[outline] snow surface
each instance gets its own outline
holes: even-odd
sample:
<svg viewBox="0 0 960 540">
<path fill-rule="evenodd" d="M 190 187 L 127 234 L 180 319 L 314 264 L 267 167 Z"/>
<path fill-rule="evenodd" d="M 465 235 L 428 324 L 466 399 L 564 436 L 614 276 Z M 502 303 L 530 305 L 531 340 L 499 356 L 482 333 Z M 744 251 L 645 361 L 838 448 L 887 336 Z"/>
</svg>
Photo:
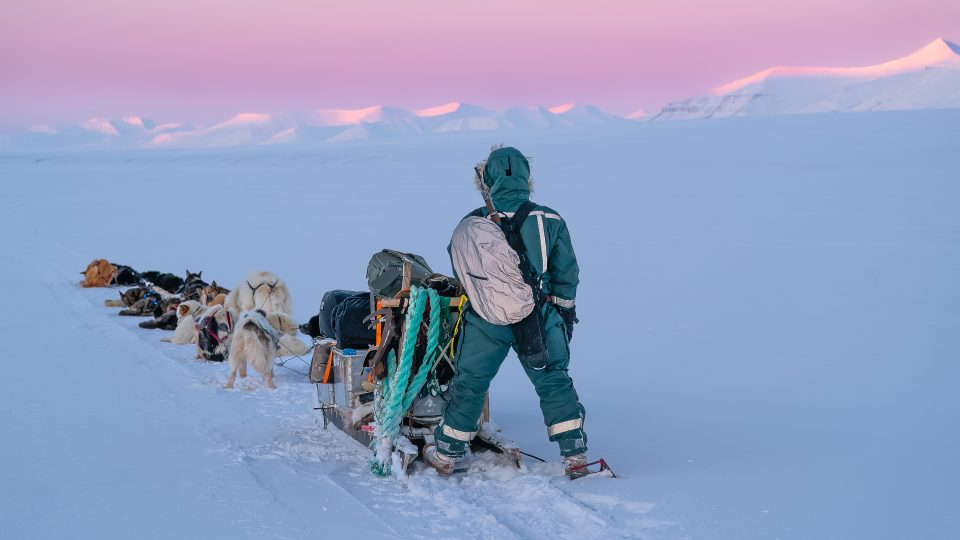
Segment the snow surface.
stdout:
<svg viewBox="0 0 960 540">
<path fill-rule="evenodd" d="M 942 39 L 937 39 L 907 56 L 877 65 L 851 68 L 777 66 L 717 87 L 705 95 L 669 104 L 656 116 L 656 120 L 712 118 L 752 115 L 797 114 L 801 113 L 960 108 L 960 47 Z"/>
<path fill-rule="evenodd" d="M 960 111 L 749 118 L 539 131 L 463 133 L 302 148 L 1 153 L 0 247 L 6 308 L 0 315 L 7 367 L 0 399 L 0 530 L 5 538 L 343 537 L 348 538 L 792 538 L 951 539 L 960 536 L 955 514 L 959 476 L 960 285 L 960 142 L 954 134 Z M 312 315 L 328 288 L 363 288 L 368 256 L 385 246 L 420 253 L 438 270 L 450 272 L 444 248 L 457 221 L 481 201 L 472 186 L 472 166 L 500 141 L 531 154 L 538 201 L 556 208 L 569 223 L 583 272 L 570 371 L 587 410 L 590 455 L 607 459 L 621 478 L 563 481 L 555 446 L 547 441 L 534 391 L 514 359 L 508 359 L 492 387 L 492 416 L 526 451 L 551 460 L 521 473 L 485 460 L 469 476 L 443 480 L 427 470 L 402 484 L 366 473 L 367 450 L 335 430 L 321 431 L 314 413 L 314 388 L 299 374 L 279 366 L 276 391 L 267 391 L 255 374 L 234 391 L 223 390 L 228 366 L 195 361 L 191 348 L 159 342 L 165 332 L 142 330 L 101 303 L 117 291 L 78 288 L 79 273 L 92 258 L 104 257 L 142 269 L 192 270 L 232 287 L 251 269 L 270 269 L 288 281 L 298 321 Z M 285 366 L 306 371 L 297 357 Z"/>
</svg>

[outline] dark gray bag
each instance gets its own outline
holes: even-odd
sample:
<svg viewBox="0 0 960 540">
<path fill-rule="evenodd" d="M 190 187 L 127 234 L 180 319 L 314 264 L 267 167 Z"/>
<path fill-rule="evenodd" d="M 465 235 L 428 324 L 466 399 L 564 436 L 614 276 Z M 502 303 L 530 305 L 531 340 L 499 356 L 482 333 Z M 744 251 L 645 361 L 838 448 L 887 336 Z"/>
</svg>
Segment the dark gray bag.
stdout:
<svg viewBox="0 0 960 540">
<path fill-rule="evenodd" d="M 318 320 L 319 334 L 324 337 L 333 339 L 335 337 L 334 322 L 334 317 L 333 313 L 337 306 L 347 298 L 359 294 L 365 294 L 361 291 L 337 290 L 332 290 L 324 294 L 320 306 Z"/>
<path fill-rule="evenodd" d="M 376 339 L 375 330 L 371 328 L 364 321 L 365 317 L 370 314 L 370 293 L 363 292 L 352 295 L 339 302 L 333 310 L 333 321 L 334 337 L 338 348 L 343 349 L 351 348 L 364 349 L 375 343 Z"/>
<path fill-rule="evenodd" d="M 418 284 L 434 273 L 425 260 L 419 255 L 384 249 L 374 255 L 368 263 L 367 274 L 367 280 L 371 291 L 375 294 L 382 297 L 393 297 L 401 290 L 403 269 L 404 262 L 408 261 L 412 264 L 411 284 Z"/>
</svg>

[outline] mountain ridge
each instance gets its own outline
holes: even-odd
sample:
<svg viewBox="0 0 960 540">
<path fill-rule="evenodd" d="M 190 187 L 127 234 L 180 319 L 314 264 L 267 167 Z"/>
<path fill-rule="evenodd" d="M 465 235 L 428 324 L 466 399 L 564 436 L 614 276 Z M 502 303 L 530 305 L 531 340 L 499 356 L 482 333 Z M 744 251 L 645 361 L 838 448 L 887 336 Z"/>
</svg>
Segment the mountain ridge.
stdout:
<svg viewBox="0 0 960 540">
<path fill-rule="evenodd" d="M 852 67 L 775 66 L 713 88 L 706 94 L 667 104 L 653 119 L 660 120 L 695 119 L 752 115 L 793 114 L 816 112 L 840 112 L 870 110 L 894 110 L 924 108 L 947 108 L 960 107 L 960 46 L 939 37 L 903 57 L 873 65 Z"/>
<path fill-rule="evenodd" d="M 61 127 L 37 126 L 26 132 L 10 136 L 15 147 L 102 147 L 155 148 L 214 147 L 285 144 L 309 144 L 466 131 L 536 129 L 582 125 L 616 124 L 629 121 L 604 112 L 595 106 L 570 103 L 552 107 L 537 106 L 513 107 L 500 111 L 462 102 L 450 102 L 438 106 L 412 110 L 381 105 L 352 109 L 308 109 L 281 113 L 241 112 L 219 122 L 204 126 L 184 123 L 160 123 L 137 116 L 114 119 L 95 117 L 75 125 Z"/>
</svg>

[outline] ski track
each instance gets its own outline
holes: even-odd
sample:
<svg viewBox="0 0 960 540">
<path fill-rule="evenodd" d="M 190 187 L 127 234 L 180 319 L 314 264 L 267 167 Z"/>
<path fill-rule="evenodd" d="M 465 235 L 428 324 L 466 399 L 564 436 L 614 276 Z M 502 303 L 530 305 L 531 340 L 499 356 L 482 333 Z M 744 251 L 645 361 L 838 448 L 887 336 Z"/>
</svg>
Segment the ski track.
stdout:
<svg viewBox="0 0 960 540">
<path fill-rule="evenodd" d="M 365 536 L 422 538 L 650 538 L 674 524 L 646 517 L 654 505 L 587 493 L 577 495 L 566 490 L 561 464 L 532 464 L 521 471 L 479 455 L 468 473 L 444 479 L 418 462 L 407 480 L 372 478 L 365 465 L 372 453 L 332 426 L 326 430 L 312 408 L 316 401 L 315 387 L 293 371 L 279 367 L 275 370 L 279 390 L 267 391 L 254 371 L 232 391 L 223 389 L 227 373 L 225 365 L 194 360 L 194 346 L 181 346 L 159 341 L 170 332 L 140 329 L 137 325 L 144 318 L 116 316 L 116 309 L 103 307 L 103 300 L 117 296 L 117 289 L 81 289 L 70 272 L 58 269 L 55 261 L 44 260 L 69 248 L 47 244 L 44 250 L 27 253 L 7 250 L 3 257 L 32 268 L 41 287 L 84 333 L 116 346 L 114 358 L 103 358 L 105 364 L 118 361 L 134 363 L 143 377 L 163 387 L 167 402 L 193 419 L 195 432 L 210 442 L 211 451 L 222 458 L 221 466 L 190 486 L 202 498 L 239 511 L 235 523 L 253 536 L 296 538 L 315 535 L 323 529 L 323 512 L 340 512 L 345 500 L 366 521 L 357 531 L 370 527 Z M 241 488 L 226 489 L 215 481 L 240 470 L 253 482 Z M 250 505 L 268 506 L 272 522 L 245 516 L 242 509 Z M 264 425 L 277 424 L 280 436 L 268 429 L 261 439 L 249 418 L 262 418 Z M 306 373 L 306 358 L 288 357 L 288 367 Z M 227 420 L 214 414 L 232 409 L 240 412 Z M 196 399 L 216 406 L 195 408 Z M 584 479 L 580 485 L 608 479 Z"/>
</svg>

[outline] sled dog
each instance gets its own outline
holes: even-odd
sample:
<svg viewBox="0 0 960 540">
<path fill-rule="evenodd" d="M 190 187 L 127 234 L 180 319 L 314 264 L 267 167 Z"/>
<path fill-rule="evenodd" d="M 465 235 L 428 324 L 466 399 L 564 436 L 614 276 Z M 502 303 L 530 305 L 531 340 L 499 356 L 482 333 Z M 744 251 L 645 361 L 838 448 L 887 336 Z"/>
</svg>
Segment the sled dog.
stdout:
<svg viewBox="0 0 960 540">
<path fill-rule="evenodd" d="M 193 273 L 186 269 L 186 276 L 181 287 L 175 292 L 180 296 L 186 300 L 199 300 L 202 290 L 210 284 L 202 280 L 202 271 L 197 273 Z"/>
<path fill-rule="evenodd" d="M 88 266 L 85 271 L 80 273 L 85 277 L 80 283 L 83 288 L 96 287 L 106 287 L 110 285 L 116 277 L 117 273 L 117 268 L 113 266 L 110 262 L 104 259 L 94 259 Z"/>
<path fill-rule="evenodd" d="M 153 285 L 167 291 L 178 291 L 184 284 L 184 279 L 173 274 L 153 271 L 148 271 L 141 274 L 145 286 Z"/>
<path fill-rule="evenodd" d="M 233 388 L 238 371 L 241 378 L 245 378 L 248 364 L 261 374 L 267 387 L 272 389 L 276 387 L 273 378 L 273 359 L 276 355 L 283 334 L 297 333 L 297 324 L 285 313 L 267 313 L 261 310 L 244 311 L 239 315 L 232 338 L 229 355 L 230 371 L 226 388 Z"/>
<path fill-rule="evenodd" d="M 150 320 L 140 322 L 139 327 L 146 329 L 152 329 L 175 330 L 178 323 L 177 314 L 176 310 L 170 310 Z"/>
<path fill-rule="evenodd" d="M 171 342 L 177 344 L 187 344 L 196 343 L 197 337 L 195 330 L 196 322 L 202 315 L 206 308 L 196 301 L 183 301 L 178 308 L 176 314 L 178 321 L 172 338 L 165 338 L 160 341 Z"/>
<path fill-rule="evenodd" d="M 120 311 L 118 315 L 129 316 L 152 317 L 157 318 L 165 313 L 174 309 L 179 305 L 180 301 L 179 297 L 169 296 L 165 298 L 156 292 L 150 291 L 141 298 L 125 309 Z"/>
<path fill-rule="evenodd" d="M 197 359 L 223 362 L 229 353 L 235 316 L 222 306 L 214 306 L 209 308 L 198 318 L 194 328 L 196 339 Z"/>
<path fill-rule="evenodd" d="M 148 289 L 141 287 L 133 287 L 120 292 L 119 291 L 120 300 L 105 300 L 104 303 L 106 307 L 130 307 L 137 301 L 141 299 L 149 292 Z"/>
<path fill-rule="evenodd" d="M 200 291 L 200 303 L 204 305 L 212 305 L 219 296 L 224 296 L 230 292 L 230 290 L 218 285 L 215 279 L 211 284 L 204 287 Z M 223 300 L 218 303 L 222 304 Z"/>
<path fill-rule="evenodd" d="M 225 306 L 236 314 L 245 311 L 262 310 L 267 313 L 282 313 L 292 316 L 292 303 L 287 286 L 276 274 L 264 271 L 254 271 L 249 274 L 246 280 L 240 282 L 227 296 Z"/>
</svg>

